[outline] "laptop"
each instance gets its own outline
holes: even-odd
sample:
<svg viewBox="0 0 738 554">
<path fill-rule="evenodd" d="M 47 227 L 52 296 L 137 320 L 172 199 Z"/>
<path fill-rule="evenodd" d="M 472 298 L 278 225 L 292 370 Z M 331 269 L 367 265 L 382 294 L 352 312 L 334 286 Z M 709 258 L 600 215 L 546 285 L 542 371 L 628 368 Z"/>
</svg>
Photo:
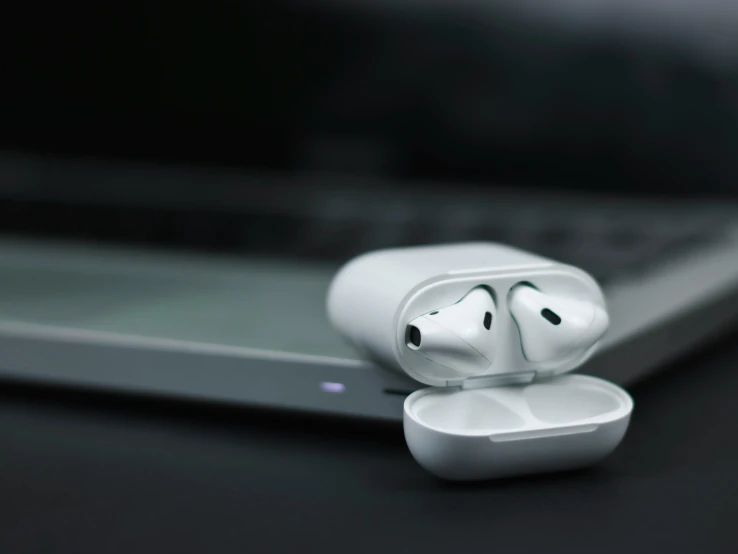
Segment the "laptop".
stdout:
<svg viewBox="0 0 738 554">
<path fill-rule="evenodd" d="M 645 83 L 630 37 L 593 39 L 538 17 L 501 28 L 495 11 L 470 12 L 480 7 L 409 6 L 399 11 L 381 3 L 338 8 L 335 3 L 287 4 L 248 13 L 217 3 L 182 5 L 155 3 L 163 9 L 101 22 L 97 33 L 80 30 L 75 39 L 19 48 L 17 75 L 9 75 L 0 157 L 0 374 L 1 380 L 390 421 L 402 419 L 402 401 L 421 384 L 363 358 L 330 327 L 325 312 L 325 295 L 334 272 L 354 255 L 378 248 L 473 241 L 502 242 L 581 267 L 603 284 L 612 321 L 601 350 L 580 370 L 628 386 L 730 329 L 738 318 L 738 174 L 730 145 L 738 134 L 723 80 L 704 80 L 699 75 L 726 74 L 732 66 L 686 55 L 673 43 L 644 45 L 661 84 Z"/>
</svg>

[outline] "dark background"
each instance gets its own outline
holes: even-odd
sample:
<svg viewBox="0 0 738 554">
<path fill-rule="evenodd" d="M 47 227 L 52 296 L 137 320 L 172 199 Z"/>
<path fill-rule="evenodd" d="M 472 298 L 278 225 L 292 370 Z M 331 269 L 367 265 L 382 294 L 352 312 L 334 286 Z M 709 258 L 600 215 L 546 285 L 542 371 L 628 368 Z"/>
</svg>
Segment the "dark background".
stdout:
<svg viewBox="0 0 738 554">
<path fill-rule="evenodd" d="M 738 50 L 735 39 L 738 16 L 729 4 L 708 0 L 692 7 L 685 2 L 600 2 L 594 9 L 566 0 L 543 7 L 520 1 L 461 2 L 369 1 L 177 2 L 157 0 L 94 5 L 26 3 L 5 19 L 0 146 L 39 152 L 205 164 L 284 172 L 315 170 L 396 177 L 409 181 L 450 180 L 481 184 L 527 184 L 669 193 L 734 192 L 738 166 L 735 150 L 738 139 Z"/>
</svg>

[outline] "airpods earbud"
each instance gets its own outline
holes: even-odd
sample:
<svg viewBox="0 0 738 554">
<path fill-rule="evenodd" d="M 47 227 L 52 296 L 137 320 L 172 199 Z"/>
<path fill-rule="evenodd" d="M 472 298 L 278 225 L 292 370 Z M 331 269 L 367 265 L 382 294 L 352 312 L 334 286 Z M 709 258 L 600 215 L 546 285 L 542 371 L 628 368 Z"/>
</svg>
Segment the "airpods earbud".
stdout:
<svg viewBox="0 0 738 554">
<path fill-rule="evenodd" d="M 406 332 L 407 347 L 433 362 L 451 368 L 460 373 L 477 374 L 488 368 L 496 352 L 497 335 L 495 323 L 496 310 L 494 300 L 490 292 L 484 287 L 477 287 L 469 292 L 457 303 L 425 314 L 414 319 L 407 325 Z"/>
<path fill-rule="evenodd" d="M 531 286 L 522 284 L 511 289 L 508 298 L 509 310 L 519 329 L 524 356 L 529 362 L 552 362 L 565 360 L 580 352 L 585 352 L 597 343 L 604 334 L 609 324 L 608 315 L 602 307 L 590 302 L 548 295 Z"/>
</svg>

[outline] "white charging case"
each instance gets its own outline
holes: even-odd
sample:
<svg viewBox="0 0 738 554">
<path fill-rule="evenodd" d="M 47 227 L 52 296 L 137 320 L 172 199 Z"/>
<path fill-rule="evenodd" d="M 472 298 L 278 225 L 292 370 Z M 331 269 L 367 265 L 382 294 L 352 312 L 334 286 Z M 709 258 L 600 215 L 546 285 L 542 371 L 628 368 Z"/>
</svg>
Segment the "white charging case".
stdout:
<svg viewBox="0 0 738 554">
<path fill-rule="evenodd" d="M 593 302 L 605 308 L 603 293 L 595 281 L 582 270 L 503 245 L 490 243 L 466 243 L 374 251 L 349 261 L 336 275 L 328 292 L 327 307 L 330 320 L 339 332 L 385 367 L 401 371 L 429 386 L 410 394 L 404 404 L 404 432 L 409 449 L 420 465 L 439 477 L 456 480 L 476 480 L 585 467 L 607 456 L 623 440 L 634 404 L 626 392 L 614 384 L 592 376 L 566 374 L 588 360 L 595 348 L 557 364 L 532 363 L 525 359 L 517 326 L 507 308 L 507 295 L 514 285 L 527 282 L 545 293 Z M 489 289 L 495 299 L 498 350 L 491 364 L 482 373 L 471 375 L 433 362 L 408 347 L 407 324 L 416 317 L 459 301 L 468 291 L 481 285 Z"/>
</svg>

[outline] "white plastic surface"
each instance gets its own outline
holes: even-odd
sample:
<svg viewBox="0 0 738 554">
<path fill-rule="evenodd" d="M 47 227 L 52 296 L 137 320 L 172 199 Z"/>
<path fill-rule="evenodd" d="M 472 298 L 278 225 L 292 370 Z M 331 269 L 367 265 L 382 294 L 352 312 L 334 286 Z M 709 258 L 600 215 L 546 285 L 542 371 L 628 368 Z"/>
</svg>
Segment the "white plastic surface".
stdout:
<svg viewBox="0 0 738 554">
<path fill-rule="evenodd" d="M 526 385 L 472 389 L 431 387 L 417 391 L 407 398 L 404 405 L 405 436 L 411 452 L 420 465 L 438 477 L 454 480 L 476 480 L 584 467 L 605 457 L 620 443 L 626 431 L 633 405 L 632 400 L 622 389 L 604 380 L 582 375 L 567 375 Z"/>
<path fill-rule="evenodd" d="M 531 362 L 559 361 L 564 362 L 581 350 L 582 346 L 594 344 L 601 339 L 608 327 L 609 319 L 604 308 L 593 303 L 542 294 L 538 289 L 525 285 L 520 285 L 513 288 L 508 295 L 508 307 L 519 329 L 524 357 Z M 548 311 L 547 317 L 541 315 Z M 558 315 L 565 314 L 563 318 Z"/>
<path fill-rule="evenodd" d="M 496 354 L 497 344 L 496 306 L 491 292 L 482 286 L 473 289 L 458 302 L 449 306 L 439 308 L 412 320 L 407 324 L 406 341 L 407 347 L 434 364 L 440 365 L 452 371 L 474 375 L 485 372 L 489 367 Z"/>
</svg>

